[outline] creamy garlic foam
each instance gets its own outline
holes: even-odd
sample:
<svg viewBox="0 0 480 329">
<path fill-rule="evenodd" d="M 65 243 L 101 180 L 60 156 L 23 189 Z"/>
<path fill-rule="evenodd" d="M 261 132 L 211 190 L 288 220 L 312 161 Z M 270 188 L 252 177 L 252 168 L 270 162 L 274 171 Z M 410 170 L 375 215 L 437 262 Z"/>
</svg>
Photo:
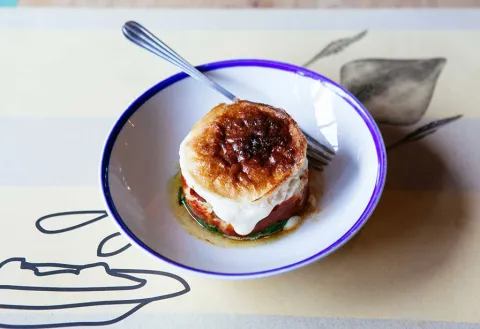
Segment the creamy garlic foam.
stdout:
<svg viewBox="0 0 480 329">
<path fill-rule="evenodd" d="M 211 205 L 213 210 L 218 217 L 227 223 L 231 224 L 236 233 L 240 235 L 247 235 L 252 232 L 259 221 L 268 216 L 276 205 L 280 204 L 295 195 L 299 194 L 308 183 L 308 180 L 301 178 L 308 168 L 308 160 L 305 159 L 304 164 L 297 172 L 297 173 L 288 179 L 267 196 L 253 202 L 246 200 L 233 200 L 223 197 L 204 188 L 192 176 L 187 168 L 189 159 L 185 145 L 189 141 L 190 133 L 180 145 L 179 155 L 180 157 L 180 167 L 182 171 L 182 175 L 188 185 Z"/>
</svg>

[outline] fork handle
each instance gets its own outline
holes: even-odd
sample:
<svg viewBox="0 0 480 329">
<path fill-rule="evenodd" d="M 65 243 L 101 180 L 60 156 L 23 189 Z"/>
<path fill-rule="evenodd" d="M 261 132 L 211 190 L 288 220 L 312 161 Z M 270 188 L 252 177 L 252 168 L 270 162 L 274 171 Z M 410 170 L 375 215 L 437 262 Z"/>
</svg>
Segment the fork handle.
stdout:
<svg viewBox="0 0 480 329">
<path fill-rule="evenodd" d="M 193 78 L 205 83 L 222 94 L 232 102 L 236 102 L 238 98 L 214 81 L 201 72 L 179 55 L 167 45 L 140 24 L 134 21 L 129 21 L 123 25 L 122 31 L 125 37 L 135 44 L 145 49 L 180 68 L 184 72 Z"/>
</svg>

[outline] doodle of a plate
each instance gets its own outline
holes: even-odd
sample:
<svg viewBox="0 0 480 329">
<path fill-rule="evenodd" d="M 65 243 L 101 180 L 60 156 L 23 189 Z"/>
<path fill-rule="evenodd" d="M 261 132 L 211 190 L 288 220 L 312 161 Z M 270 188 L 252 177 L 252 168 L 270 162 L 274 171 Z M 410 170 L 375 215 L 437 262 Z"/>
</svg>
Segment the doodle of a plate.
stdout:
<svg viewBox="0 0 480 329">
<path fill-rule="evenodd" d="M 324 172 L 324 193 L 318 203 L 319 211 L 292 233 L 264 244 L 240 248 L 224 248 L 207 243 L 189 235 L 175 219 L 169 210 L 168 182 L 177 170 L 179 145 L 195 123 L 216 105 L 226 101 L 219 94 L 182 73 L 177 74 L 159 83 L 140 96 L 119 118 L 107 139 L 101 161 L 101 187 L 110 216 L 133 244 L 156 258 L 190 272 L 223 278 L 254 278 L 277 274 L 298 268 L 324 257 L 344 244 L 363 226 L 376 206 L 383 189 L 386 172 L 386 160 L 384 143 L 376 124 L 363 106 L 344 88 L 317 73 L 293 65 L 265 60 L 231 60 L 203 65 L 199 68 L 242 99 L 264 103 L 285 109 L 307 133 L 327 142 L 336 149 L 337 154 Z"/>
<path fill-rule="evenodd" d="M 159 271 L 135 269 L 110 269 L 108 265 L 104 263 L 81 265 L 57 264 L 53 263 L 45 264 L 28 263 L 24 258 L 13 258 L 0 263 L 0 275 L 2 279 L 0 287 L 0 309 L 3 309 L 0 318 L 0 328 L 46 328 L 78 326 L 82 327 L 112 324 L 125 318 L 149 303 L 179 296 L 187 293 L 190 289 L 185 280 L 173 274 Z"/>
</svg>

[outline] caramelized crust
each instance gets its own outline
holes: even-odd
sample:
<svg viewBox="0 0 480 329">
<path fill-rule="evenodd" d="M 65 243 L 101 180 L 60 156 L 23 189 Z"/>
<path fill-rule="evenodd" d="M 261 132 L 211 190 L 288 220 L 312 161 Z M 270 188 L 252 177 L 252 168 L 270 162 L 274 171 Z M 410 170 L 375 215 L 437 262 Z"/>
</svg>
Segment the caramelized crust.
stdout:
<svg viewBox="0 0 480 329">
<path fill-rule="evenodd" d="M 182 168 L 182 171 L 188 170 L 195 180 L 209 191 L 230 199 L 246 199 L 253 201 L 265 196 L 298 171 L 305 161 L 306 153 L 306 141 L 305 137 L 296 123 L 284 110 L 261 104 L 245 101 L 239 101 L 232 104 L 221 104 L 212 109 L 208 114 L 193 127 L 191 134 L 191 138 L 186 146 L 190 154 L 189 168 Z"/>
</svg>

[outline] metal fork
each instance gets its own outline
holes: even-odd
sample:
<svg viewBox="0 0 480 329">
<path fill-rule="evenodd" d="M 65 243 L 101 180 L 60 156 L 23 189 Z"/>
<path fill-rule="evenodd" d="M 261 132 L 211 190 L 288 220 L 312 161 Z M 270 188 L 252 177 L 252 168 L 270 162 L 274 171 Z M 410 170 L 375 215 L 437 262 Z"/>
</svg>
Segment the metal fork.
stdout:
<svg viewBox="0 0 480 329">
<path fill-rule="evenodd" d="M 129 21 L 124 24 L 122 30 L 125 37 L 135 44 L 145 49 L 180 68 L 184 72 L 195 79 L 206 84 L 226 97 L 233 102 L 239 100 L 236 96 L 211 79 L 194 67 L 158 38 L 137 22 Z M 323 167 L 327 165 L 335 154 L 333 150 L 319 142 L 302 130 L 307 140 L 307 156 L 309 161 L 309 165 L 319 170 L 323 170 Z"/>
</svg>

